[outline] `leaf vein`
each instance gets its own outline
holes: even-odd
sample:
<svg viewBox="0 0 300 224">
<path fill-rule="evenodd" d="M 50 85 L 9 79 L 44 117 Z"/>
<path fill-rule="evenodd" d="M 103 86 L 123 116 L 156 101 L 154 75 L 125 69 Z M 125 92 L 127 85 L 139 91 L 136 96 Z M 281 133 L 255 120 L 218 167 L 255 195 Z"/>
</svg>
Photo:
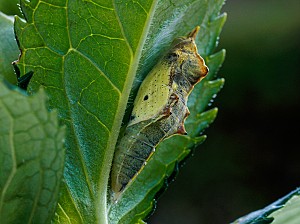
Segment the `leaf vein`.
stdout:
<svg viewBox="0 0 300 224">
<path fill-rule="evenodd" d="M 72 48 L 72 50 L 80 55 L 90 62 L 99 72 L 104 78 L 105 76 L 105 78 L 114 89 L 118 92 L 119 96 L 121 95 L 121 92 L 119 88 L 113 83 L 112 82 L 109 78 L 99 67 L 95 62 L 86 55 L 80 51 L 76 49 Z"/>
<path fill-rule="evenodd" d="M 69 217 L 63 208 L 60 204 L 59 202 L 58 205 L 59 208 L 67 219 L 68 219 L 68 223 L 72 224 L 71 223 L 71 221 Z M 77 207 L 75 205 L 73 206 Z M 78 208 L 76 208 L 76 209 L 77 209 Z M 60 224 L 60 221 L 59 222 Z"/>
<path fill-rule="evenodd" d="M 77 204 L 76 204 L 72 195 L 69 189 L 69 187 L 66 187 L 66 189 L 69 195 L 69 197 L 71 200 L 80 218 L 82 222 L 83 223 L 84 223 L 83 218 L 80 212 L 78 206 L 77 208 Z"/>
<path fill-rule="evenodd" d="M 115 9 L 113 8 L 111 8 L 103 6 L 97 3 L 92 0 L 84 0 L 84 1 L 93 3 L 95 5 L 103 9 L 106 9 L 112 11 Z"/>
<path fill-rule="evenodd" d="M 131 47 L 127 37 L 125 34 L 123 25 L 120 20 L 117 10 L 114 10 L 115 14 L 117 20 L 122 34 L 124 38 L 125 42 L 127 45 L 130 52 L 131 57 L 131 61 L 133 57 L 133 51 L 132 47 Z M 113 0 L 114 9 L 116 9 L 117 8 L 115 4 L 115 1 Z"/>
<path fill-rule="evenodd" d="M 70 28 L 69 22 L 68 9 L 67 11 L 68 7 L 67 8 L 69 0 L 66 0 L 66 8 L 67 6 L 66 11 L 66 20 L 67 30 L 66 28 L 69 42 L 69 51 L 72 47 L 72 43 L 71 40 L 69 26 Z"/>
<path fill-rule="evenodd" d="M 86 113 L 90 115 L 95 118 L 100 125 L 104 127 L 106 131 L 110 134 L 111 132 L 107 126 L 102 122 L 101 121 L 96 115 L 92 113 L 87 109 L 79 102 L 77 102 L 78 105 L 86 111 Z"/>
</svg>

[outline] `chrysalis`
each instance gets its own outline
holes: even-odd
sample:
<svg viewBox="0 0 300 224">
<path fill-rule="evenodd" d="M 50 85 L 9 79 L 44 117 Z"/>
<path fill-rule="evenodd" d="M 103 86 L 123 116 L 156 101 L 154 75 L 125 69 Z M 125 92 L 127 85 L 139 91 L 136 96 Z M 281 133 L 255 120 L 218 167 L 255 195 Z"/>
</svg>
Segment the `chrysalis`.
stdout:
<svg viewBox="0 0 300 224">
<path fill-rule="evenodd" d="M 198 54 L 195 42 L 195 38 L 200 27 L 198 26 L 189 34 L 185 37 L 175 39 L 173 45 L 169 51 L 157 64 L 150 72 L 142 83 L 137 94 L 130 120 L 123 136 L 117 145 L 112 168 L 111 179 L 111 186 L 115 199 L 123 191 L 128 184 L 141 170 L 154 152 L 156 146 L 163 140 L 174 134 L 187 134 L 184 127 L 184 122 L 189 113 L 187 106 L 187 99 L 194 86 L 208 73 L 208 69 L 202 57 Z"/>
</svg>

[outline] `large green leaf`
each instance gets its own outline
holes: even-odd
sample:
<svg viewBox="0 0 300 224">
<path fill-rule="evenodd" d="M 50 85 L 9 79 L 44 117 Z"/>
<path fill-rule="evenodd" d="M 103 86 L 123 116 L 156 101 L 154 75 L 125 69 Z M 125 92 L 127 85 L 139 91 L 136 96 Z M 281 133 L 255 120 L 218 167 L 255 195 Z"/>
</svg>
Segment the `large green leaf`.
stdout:
<svg viewBox="0 0 300 224">
<path fill-rule="evenodd" d="M 31 1 L 21 0 L 21 8 L 27 21 L 16 18 L 15 29 L 22 53 L 18 65 L 22 75 L 30 71 L 35 71 L 28 90 L 34 92 L 42 85 L 49 96 L 49 108 L 58 108 L 59 118 L 67 127 L 66 150 L 66 164 L 60 201 L 55 221 L 62 223 L 120 223 L 141 222 L 152 209 L 154 197 L 174 170 L 176 164 L 184 159 L 192 149 L 204 140 L 206 136 L 198 137 L 199 133 L 211 123 L 216 115 L 216 108 L 201 114 L 211 99 L 220 89 L 224 83 L 223 79 L 211 81 L 224 58 L 224 51 L 211 55 L 216 45 L 217 39 L 226 17 L 218 15 L 224 0 L 216 0 L 150 1 L 62 0 Z M 126 190 L 122 199 L 112 205 L 109 196 L 109 175 L 115 146 L 126 108 L 130 108 L 129 95 L 133 97 L 141 81 L 169 46 L 174 38 L 185 35 L 197 25 L 202 26 L 196 43 L 210 68 L 209 76 L 197 86 L 190 98 L 189 107 L 192 113 L 187 123 L 189 136 L 175 136 L 165 141 L 158 147 L 157 152 L 144 169 Z M 124 118 L 124 125 L 128 121 Z"/>
<path fill-rule="evenodd" d="M 64 164 L 64 150 L 63 148 L 64 128 L 58 126 L 57 115 L 55 111 L 49 113 L 46 108 L 45 101 L 46 97 L 43 91 L 31 97 L 26 96 L 16 90 L 9 89 L 1 79 L 0 82 L 0 215 L 1 223 L 5 224 L 10 223 L 50 223 L 55 211 Z"/>
</svg>

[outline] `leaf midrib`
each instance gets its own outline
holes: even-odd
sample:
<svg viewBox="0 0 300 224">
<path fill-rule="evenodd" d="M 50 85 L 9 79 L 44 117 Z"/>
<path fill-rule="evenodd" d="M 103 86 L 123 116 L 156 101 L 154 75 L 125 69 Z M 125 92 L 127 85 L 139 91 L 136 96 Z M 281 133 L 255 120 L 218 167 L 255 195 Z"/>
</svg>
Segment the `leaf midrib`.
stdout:
<svg viewBox="0 0 300 224">
<path fill-rule="evenodd" d="M 146 41 L 146 38 L 149 31 L 151 22 L 157 5 L 157 0 L 153 0 L 152 4 L 149 11 L 149 14 L 146 14 L 147 18 L 135 53 L 134 55 L 127 38 L 124 32 L 123 26 L 119 18 L 119 16 L 115 6 L 115 3 L 113 2 L 117 19 L 119 24 L 126 43 L 130 50 L 131 57 L 131 61 L 124 85 L 124 88 L 119 101 L 118 107 L 112 128 L 112 132 L 108 139 L 108 143 L 106 149 L 104 153 L 104 159 L 102 165 L 101 172 L 100 176 L 106 181 L 98 184 L 99 188 L 98 190 L 99 194 L 97 198 L 99 198 L 99 206 L 96 206 L 96 210 L 97 220 L 101 223 L 108 223 L 108 215 L 109 211 L 107 211 L 107 194 L 109 175 L 114 153 L 115 146 L 117 141 L 122 121 L 133 82 L 138 67 L 142 52 L 143 47 Z"/>
</svg>

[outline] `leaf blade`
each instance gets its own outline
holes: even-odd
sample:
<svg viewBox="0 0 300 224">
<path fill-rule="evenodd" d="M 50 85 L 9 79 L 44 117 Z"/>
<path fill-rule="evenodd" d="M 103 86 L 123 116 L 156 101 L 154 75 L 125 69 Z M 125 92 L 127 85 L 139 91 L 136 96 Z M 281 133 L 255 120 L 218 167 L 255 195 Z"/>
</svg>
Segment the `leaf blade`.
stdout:
<svg viewBox="0 0 300 224">
<path fill-rule="evenodd" d="M 64 166 L 64 152 L 63 148 L 64 128 L 58 126 L 57 114 L 54 110 L 50 113 L 46 110 L 45 101 L 46 97 L 43 91 L 31 97 L 25 96 L 18 91 L 10 90 L 5 86 L 3 82 L 0 82 L 0 130 L 0 149 L 1 170 L 0 181 L 0 212 L 1 220 L 5 223 L 15 223 L 20 221 L 29 223 L 33 222 L 38 223 L 50 222 L 54 213 L 58 197 L 59 188 Z"/>
<path fill-rule="evenodd" d="M 107 215 L 107 192 L 110 169 L 114 149 L 134 78 L 136 76 L 132 93 L 136 91 L 139 82 L 146 74 L 174 38 L 180 35 L 185 35 L 193 28 L 200 23 L 205 24 L 218 13 L 219 4 L 215 6 L 214 1 L 192 0 L 180 1 L 173 5 L 169 2 L 163 1 L 117 1 L 112 2 L 83 0 L 59 1 L 21 0 L 21 7 L 27 21 L 16 20 L 15 28 L 22 53 L 18 65 L 23 75 L 33 69 L 34 75 L 29 86 L 29 92 L 35 92 L 42 84 L 49 96 L 49 107 L 58 109 L 60 119 L 67 127 L 65 181 L 62 191 L 64 195 L 59 204 L 60 208 L 57 213 L 56 222 L 63 220 L 81 223 L 106 223 L 111 220 Z M 151 191 L 144 204 L 145 211 L 136 208 L 142 215 L 138 216 L 122 214 L 116 220 L 129 219 L 134 217 L 138 220 L 145 217 L 150 210 L 153 198 L 164 182 L 164 178 L 157 177 L 160 182 Z M 167 167 L 163 173 L 170 173 L 176 165 L 175 159 Z M 188 145 L 191 149 L 199 141 L 205 139 L 194 136 L 190 141 L 195 143 Z M 190 149 L 183 150 L 177 155 L 180 161 L 187 155 Z M 194 15 L 184 11 L 199 12 L 199 20 L 194 19 Z M 137 27 L 132 20 L 136 18 L 141 18 Z M 201 32 L 207 32 L 203 28 Z M 128 13 L 128 17 L 123 9 Z M 107 99 L 103 100 L 104 95 Z"/>
<path fill-rule="evenodd" d="M 150 11 L 141 22 L 143 29 L 133 29 L 133 24 L 121 24 L 119 18 L 120 16 L 116 10 L 118 7 L 125 6 L 124 2 L 88 1 L 29 1 L 21 0 L 21 7 L 27 21 L 26 23 L 17 18 L 15 26 L 22 54 L 18 64 L 22 74 L 34 69 L 34 75 L 29 86 L 29 91 L 34 92 L 43 84 L 50 99 L 49 104 L 50 108 L 57 108 L 62 122 L 67 126 L 67 135 L 66 144 L 67 148 L 65 176 L 65 183 L 71 197 L 67 201 L 63 201 L 60 206 L 68 208 L 68 203 L 73 203 L 73 208 L 80 212 L 81 222 L 106 222 L 106 195 L 111 163 L 114 149 L 132 82 L 134 78 L 145 37 L 148 28 L 147 21 L 152 16 Z M 147 1 L 143 6 L 126 4 L 130 7 L 149 10 L 155 6 L 156 1 Z M 145 11 L 137 10 L 134 16 L 145 15 Z M 107 97 L 105 103 L 102 102 L 102 95 Z M 29 41 L 34 39 L 38 41 Z"/>
</svg>

